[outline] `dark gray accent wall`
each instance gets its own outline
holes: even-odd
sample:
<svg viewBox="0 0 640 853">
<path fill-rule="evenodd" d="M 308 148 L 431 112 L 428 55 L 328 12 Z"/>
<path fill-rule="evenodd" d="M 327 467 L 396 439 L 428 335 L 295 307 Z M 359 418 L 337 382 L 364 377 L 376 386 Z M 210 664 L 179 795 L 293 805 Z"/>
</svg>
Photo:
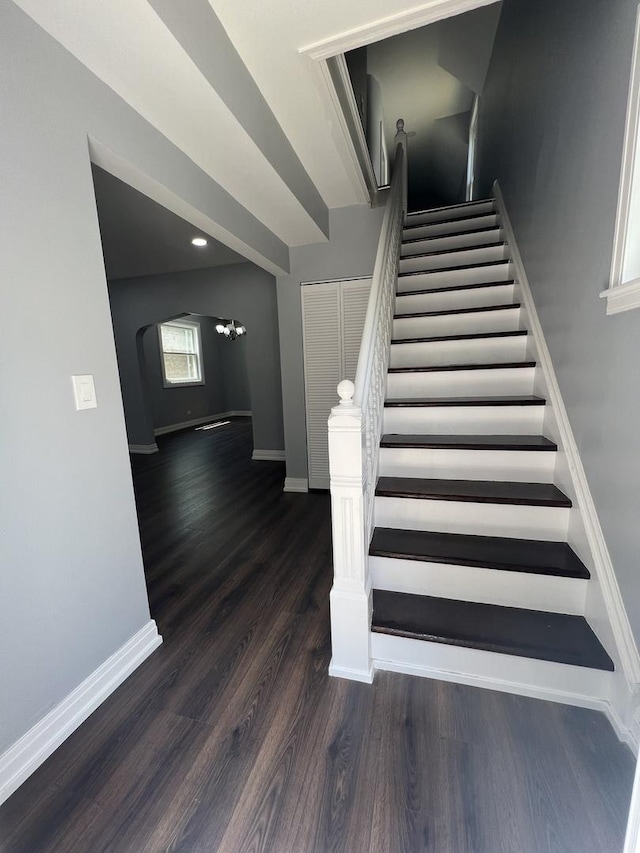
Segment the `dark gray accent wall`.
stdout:
<svg viewBox="0 0 640 853">
<path fill-rule="evenodd" d="M 505 0 L 481 105 L 479 174 L 482 191 L 489 194 L 493 180 L 498 178 L 516 234 L 568 413 L 635 635 L 640 641 L 640 569 L 638 553 L 638 520 L 640 516 L 640 368 L 640 310 L 607 317 L 599 293 L 608 286 L 637 3 L 633 0 L 562 0 Z"/>
<path fill-rule="evenodd" d="M 248 328 L 246 341 L 224 342 L 229 347 L 240 346 L 246 354 L 246 377 L 240 376 L 240 386 L 224 395 L 225 409 L 252 409 L 254 448 L 266 450 L 280 450 L 284 449 L 276 287 L 274 277 L 253 264 L 245 263 L 214 268 L 110 281 L 109 292 L 129 443 L 135 445 L 153 444 L 153 403 L 142 379 L 139 363 L 140 330 L 183 314 L 196 314 L 240 320 Z M 251 405 L 235 405 L 246 401 L 247 381 Z M 242 372 L 239 365 L 231 368 L 238 374 Z M 182 417 L 177 422 L 196 418 L 195 414 L 191 417 Z M 224 357 L 230 365 L 232 356 L 227 353 Z M 176 393 L 178 389 L 169 389 L 166 393 Z M 216 410 L 202 414 L 216 414 Z"/>
<path fill-rule="evenodd" d="M 330 210 L 330 242 L 291 249 L 291 275 L 278 276 L 277 282 L 285 445 L 288 477 L 302 479 L 307 478 L 307 452 L 301 300 L 300 282 L 370 276 L 373 270 L 385 207 L 370 209 L 364 205 Z"/>
<path fill-rule="evenodd" d="M 188 319 L 199 323 L 203 366 L 204 384 L 164 387 L 158 329 L 155 325 L 148 328 L 143 335 L 145 366 L 143 378 L 147 385 L 154 429 L 172 426 L 232 410 L 249 411 L 251 406 L 246 357 L 246 338 L 239 338 L 234 341 L 222 338 L 214 329 L 220 319 L 191 314 Z"/>
</svg>

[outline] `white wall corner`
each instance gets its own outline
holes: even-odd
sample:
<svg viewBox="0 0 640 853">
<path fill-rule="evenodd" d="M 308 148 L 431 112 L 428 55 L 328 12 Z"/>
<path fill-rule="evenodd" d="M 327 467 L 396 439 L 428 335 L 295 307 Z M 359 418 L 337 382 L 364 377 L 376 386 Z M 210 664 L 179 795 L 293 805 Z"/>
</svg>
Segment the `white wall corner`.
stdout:
<svg viewBox="0 0 640 853">
<path fill-rule="evenodd" d="M 515 269 L 515 277 L 520 288 L 521 301 L 526 312 L 539 366 L 542 370 L 547 403 L 551 407 L 554 421 L 557 427 L 559 451 L 565 456 L 565 473 L 572 479 L 568 485 L 584 531 L 585 546 L 589 551 L 592 579 L 589 584 L 597 583 L 599 594 L 591 595 L 592 607 L 587 606 L 587 617 L 613 660 L 616 668 L 611 695 L 601 697 L 610 708 L 607 714 L 619 736 L 637 752 L 640 741 L 640 657 L 590 489 L 537 312 L 531 289 L 499 184 L 495 181 L 494 192 L 498 213 Z"/>
<path fill-rule="evenodd" d="M 154 441 L 154 443 L 142 445 L 140 444 L 129 444 L 128 447 L 130 453 L 147 455 L 155 453 L 159 451 L 158 445 Z"/>
<path fill-rule="evenodd" d="M 149 620 L 146 624 L 23 736 L 0 756 L 0 804 L 6 800 L 85 720 L 162 642 L 154 620 Z"/>
<path fill-rule="evenodd" d="M 283 491 L 293 493 L 304 493 L 308 492 L 308 482 L 307 478 L 300 478 L 286 477 L 285 479 Z"/>
<path fill-rule="evenodd" d="M 254 449 L 252 455 L 252 460 L 257 461 L 286 461 L 286 455 L 284 450 L 274 450 Z"/>
</svg>

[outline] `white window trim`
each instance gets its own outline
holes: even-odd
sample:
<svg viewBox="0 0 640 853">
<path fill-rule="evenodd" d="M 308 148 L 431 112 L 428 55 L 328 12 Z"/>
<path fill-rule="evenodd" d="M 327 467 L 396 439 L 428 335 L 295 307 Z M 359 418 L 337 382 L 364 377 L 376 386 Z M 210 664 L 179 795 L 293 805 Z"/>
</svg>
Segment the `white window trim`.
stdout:
<svg viewBox="0 0 640 853">
<path fill-rule="evenodd" d="M 205 385 L 205 379 L 201 339 L 200 324 L 194 321 L 178 319 L 179 320 L 168 321 L 157 325 L 158 333 L 159 349 L 163 383 L 163 388 L 181 388 Z M 180 381 L 172 381 L 167 379 L 165 371 L 164 352 L 162 337 L 162 326 L 174 326 L 184 328 L 190 328 L 194 330 L 200 376 L 200 380 Z"/>
<path fill-rule="evenodd" d="M 606 314 L 614 314 L 640 307 L 640 278 L 624 281 L 623 273 L 629 236 L 629 223 L 633 201 L 640 205 L 640 199 L 633 199 L 632 191 L 635 171 L 640 167 L 640 5 L 637 14 L 627 112 L 615 230 L 612 263 L 609 287 L 599 295 L 607 301 Z"/>
</svg>

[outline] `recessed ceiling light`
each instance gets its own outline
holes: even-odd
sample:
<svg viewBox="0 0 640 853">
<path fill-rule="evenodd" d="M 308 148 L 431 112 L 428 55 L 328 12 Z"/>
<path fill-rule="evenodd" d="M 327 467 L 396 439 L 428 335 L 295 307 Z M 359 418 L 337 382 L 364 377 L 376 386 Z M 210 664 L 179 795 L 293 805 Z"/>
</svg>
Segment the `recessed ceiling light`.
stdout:
<svg viewBox="0 0 640 853">
<path fill-rule="evenodd" d="M 195 246 L 199 247 L 203 247 L 207 245 L 207 241 L 205 238 L 201 237 L 194 237 L 191 242 Z"/>
</svg>

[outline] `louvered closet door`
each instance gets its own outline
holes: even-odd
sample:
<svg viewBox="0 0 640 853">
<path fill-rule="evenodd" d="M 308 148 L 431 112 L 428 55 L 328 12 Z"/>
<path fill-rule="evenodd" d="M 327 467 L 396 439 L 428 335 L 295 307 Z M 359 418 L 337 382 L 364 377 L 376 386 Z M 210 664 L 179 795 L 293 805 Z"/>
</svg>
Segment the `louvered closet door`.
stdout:
<svg viewBox="0 0 640 853">
<path fill-rule="evenodd" d="M 338 401 L 336 389 L 338 383 L 345 378 L 354 380 L 371 282 L 364 280 L 306 285 L 302 287 L 302 297 L 306 410 L 309 488 L 329 489 L 328 435 L 327 422 L 331 409 Z"/>
</svg>

